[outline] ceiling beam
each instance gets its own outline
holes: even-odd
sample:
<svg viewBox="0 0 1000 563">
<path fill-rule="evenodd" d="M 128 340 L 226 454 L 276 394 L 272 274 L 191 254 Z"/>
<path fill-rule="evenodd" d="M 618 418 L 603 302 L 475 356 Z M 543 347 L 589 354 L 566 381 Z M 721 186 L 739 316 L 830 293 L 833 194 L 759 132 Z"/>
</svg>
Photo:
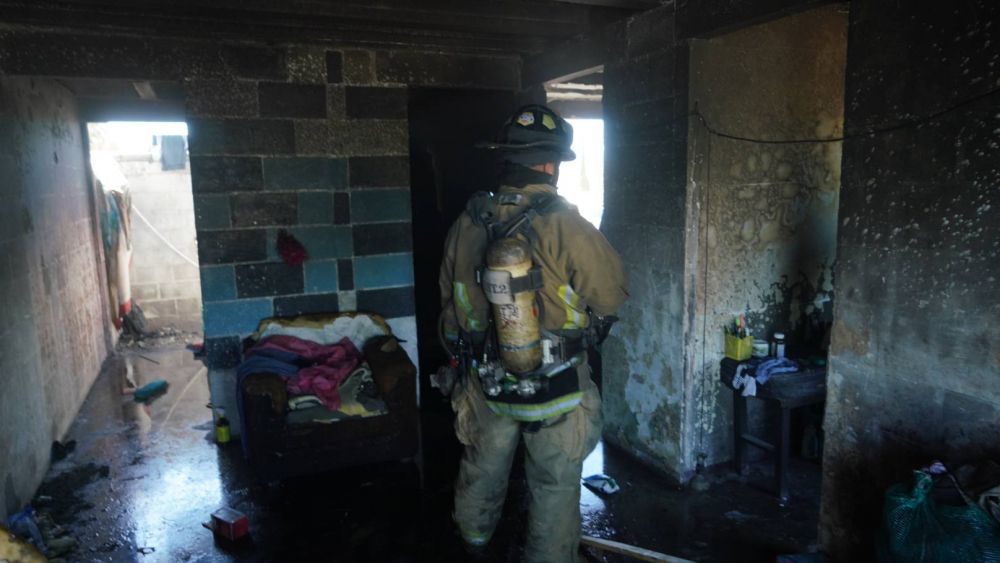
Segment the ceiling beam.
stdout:
<svg viewBox="0 0 1000 563">
<path fill-rule="evenodd" d="M 657 0 L 553 0 L 562 3 L 604 7 L 631 10 L 645 10 L 657 7 L 661 3 Z"/>
</svg>

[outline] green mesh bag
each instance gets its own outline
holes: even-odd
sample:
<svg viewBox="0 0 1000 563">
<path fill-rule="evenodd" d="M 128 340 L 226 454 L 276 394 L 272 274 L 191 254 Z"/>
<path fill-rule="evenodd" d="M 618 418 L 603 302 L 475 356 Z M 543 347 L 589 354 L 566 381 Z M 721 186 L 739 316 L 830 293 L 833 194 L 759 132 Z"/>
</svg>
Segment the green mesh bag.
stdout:
<svg viewBox="0 0 1000 563">
<path fill-rule="evenodd" d="M 901 484 L 894 485 L 886 491 L 883 515 L 883 525 L 878 542 L 879 560 L 884 563 L 1000 563 L 1000 526 L 992 517 L 961 494 L 967 501 L 962 505 L 948 505 L 936 503 L 930 495 L 935 483 L 932 475 L 924 471 L 915 471 L 915 485 L 911 488 Z"/>
</svg>

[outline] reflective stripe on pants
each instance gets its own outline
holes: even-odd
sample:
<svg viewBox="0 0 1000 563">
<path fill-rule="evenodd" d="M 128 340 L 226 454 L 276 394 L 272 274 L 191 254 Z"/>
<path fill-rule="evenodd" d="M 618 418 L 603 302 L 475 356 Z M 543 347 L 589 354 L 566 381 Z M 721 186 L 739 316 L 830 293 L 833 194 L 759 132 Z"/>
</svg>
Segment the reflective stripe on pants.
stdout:
<svg viewBox="0 0 1000 563">
<path fill-rule="evenodd" d="M 589 368 L 585 365 L 578 368 L 583 396 L 580 406 L 563 416 L 547 421 L 535 432 L 523 433 L 521 422 L 492 413 L 488 408 L 477 381 L 467 382 L 453 397 L 457 435 L 465 446 L 456 487 L 454 519 L 466 542 L 480 545 L 489 541 L 500 517 L 507 490 L 510 470 L 518 443 L 524 437 L 526 449 L 526 473 L 531 497 L 525 555 L 526 563 L 574 563 L 579 560 L 577 551 L 580 535 L 580 480 L 583 460 L 595 446 L 601 435 L 601 399 L 589 376 Z"/>
</svg>

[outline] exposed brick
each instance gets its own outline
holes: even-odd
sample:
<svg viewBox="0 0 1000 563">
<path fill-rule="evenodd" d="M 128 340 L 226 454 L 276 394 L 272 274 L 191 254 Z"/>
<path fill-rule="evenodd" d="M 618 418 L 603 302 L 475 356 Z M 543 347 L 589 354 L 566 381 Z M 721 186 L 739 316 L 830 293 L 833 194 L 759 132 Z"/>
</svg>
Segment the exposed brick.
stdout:
<svg viewBox="0 0 1000 563">
<path fill-rule="evenodd" d="M 395 253 L 412 251 L 412 224 L 408 223 L 394 223 L 367 225 L 355 225 L 353 229 L 354 251 L 355 256 Z"/>
<path fill-rule="evenodd" d="M 202 302 L 200 298 L 182 298 L 175 301 L 178 316 L 200 319 L 202 308 Z"/>
<path fill-rule="evenodd" d="M 355 157 L 350 159 L 349 166 L 349 179 L 351 187 L 399 187 L 408 186 L 410 182 L 410 172 L 409 159 L 405 157 Z"/>
<path fill-rule="evenodd" d="M 118 78 L 148 80 L 178 80 L 190 78 L 222 78 L 284 79 L 284 53 L 274 48 L 248 45 L 230 45 L 201 41 L 179 41 L 163 38 L 149 38 L 102 34 L 86 35 L 72 35 L 61 33 L 43 33 L 35 31 L 6 31 L 0 46 L 1 70 L 7 74 L 40 75 L 97 78 Z"/>
<path fill-rule="evenodd" d="M 347 163 L 346 159 L 319 157 L 293 157 L 289 158 L 272 158 L 264 159 L 263 166 L 264 183 L 268 189 L 285 190 L 312 190 L 337 189 L 345 187 L 347 183 Z"/>
<path fill-rule="evenodd" d="M 189 149 L 192 155 L 262 155 L 291 153 L 295 151 L 295 130 L 292 121 L 249 119 L 194 119 L 189 121 Z"/>
<path fill-rule="evenodd" d="M 386 318 L 408 317 L 415 314 L 414 290 L 412 286 L 395 288 L 367 290 L 360 290 L 356 292 L 357 310 L 367 312 L 376 313 Z"/>
<path fill-rule="evenodd" d="M 337 267 L 338 275 L 338 287 L 340 291 L 353 290 L 355 286 L 354 282 L 353 265 L 353 261 L 350 259 L 340 259 Z"/>
<path fill-rule="evenodd" d="M 198 241 L 199 261 L 202 265 L 260 261 L 267 258 L 267 236 L 265 230 L 239 230 L 235 231 L 198 231 Z"/>
<path fill-rule="evenodd" d="M 250 157 L 192 156 L 190 160 L 192 183 L 192 191 L 197 194 L 203 193 L 244 191 L 261 189 L 263 182 L 263 178 L 260 158 Z"/>
<path fill-rule="evenodd" d="M 147 300 L 154 300 L 159 298 L 159 283 L 141 284 L 133 283 L 131 286 L 133 298 L 141 302 Z"/>
<path fill-rule="evenodd" d="M 327 79 L 326 69 L 327 65 L 327 53 L 323 47 L 315 46 L 296 45 L 289 48 L 286 56 L 288 72 L 288 78 L 291 82 L 307 84 L 325 84 Z"/>
<path fill-rule="evenodd" d="M 267 226 L 272 225 L 291 225 L 296 223 L 298 214 L 298 200 L 295 193 L 262 193 L 260 194 L 237 194 L 232 197 L 232 221 L 234 226 L 239 227 Z"/>
<path fill-rule="evenodd" d="M 345 83 L 352 84 L 371 84 L 375 82 L 375 77 L 373 55 L 370 51 L 356 50 L 343 51 L 342 57 L 343 59 L 343 77 Z"/>
<path fill-rule="evenodd" d="M 304 290 L 303 266 L 290 266 L 282 262 L 268 263 L 241 265 L 235 266 L 235 278 L 238 299 L 281 295 L 302 294 Z"/>
<path fill-rule="evenodd" d="M 343 62 L 343 56 L 341 52 L 337 51 L 328 51 L 326 54 L 326 73 L 327 83 L 340 83 L 344 81 Z"/>
<path fill-rule="evenodd" d="M 276 317 L 285 317 L 317 313 L 334 313 L 339 311 L 339 306 L 338 295 L 335 293 L 327 294 L 305 295 L 289 297 L 280 297 L 274 299 L 274 307 L 273 312 Z"/>
<path fill-rule="evenodd" d="M 277 83 L 267 83 L 263 82 L 258 85 L 260 116 L 265 117 L 310 118 L 326 118 L 326 89 L 323 85 L 307 84 Z"/>
<path fill-rule="evenodd" d="M 258 113 L 258 106 L 257 83 L 251 81 L 202 79 L 185 81 L 184 85 L 187 115 L 197 117 L 256 117 Z"/>
<path fill-rule="evenodd" d="M 341 120 L 346 117 L 346 100 L 345 87 L 338 84 L 332 84 L 327 86 L 327 114 L 329 119 Z"/>
<path fill-rule="evenodd" d="M 346 156 L 357 155 L 400 155 L 409 153 L 409 133 L 407 120 L 359 120 L 337 121 L 304 120 L 295 122 L 295 145 L 298 153 L 312 155 L 318 154 Z"/>
<path fill-rule="evenodd" d="M 357 87 L 346 87 L 346 115 L 351 118 L 405 118 L 407 114 L 408 101 L 407 90 L 403 88 Z"/>
<path fill-rule="evenodd" d="M 514 57 L 497 57 L 433 53 L 409 51 L 379 51 L 376 56 L 376 71 L 379 82 L 427 86 L 467 86 L 515 90 L 520 89 L 520 60 Z"/>
</svg>

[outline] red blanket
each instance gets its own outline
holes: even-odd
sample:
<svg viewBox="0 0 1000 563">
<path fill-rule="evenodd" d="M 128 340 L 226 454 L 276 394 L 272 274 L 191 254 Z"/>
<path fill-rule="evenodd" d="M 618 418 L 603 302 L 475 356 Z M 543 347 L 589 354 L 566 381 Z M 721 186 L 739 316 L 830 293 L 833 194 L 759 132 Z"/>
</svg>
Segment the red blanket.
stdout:
<svg viewBox="0 0 1000 563">
<path fill-rule="evenodd" d="M 267 349 L 277 350 L 298 356 L 303 361 L 299 365 L 308 364 L 300 369 L 296 375 L 287 379 L 286 384 L 289 393 L 297 395 L 311 394 L 317 396 L 329 410 L 337 410 L 341 404 L 339 386 L 355 369 L 361 361 L 361 355 L 350 339 L 345 337 L 336 344 L 324 345 L 290 336 L 279 335 L 264 339 L 253 348 L 262 350 Z"/>
</svg>

